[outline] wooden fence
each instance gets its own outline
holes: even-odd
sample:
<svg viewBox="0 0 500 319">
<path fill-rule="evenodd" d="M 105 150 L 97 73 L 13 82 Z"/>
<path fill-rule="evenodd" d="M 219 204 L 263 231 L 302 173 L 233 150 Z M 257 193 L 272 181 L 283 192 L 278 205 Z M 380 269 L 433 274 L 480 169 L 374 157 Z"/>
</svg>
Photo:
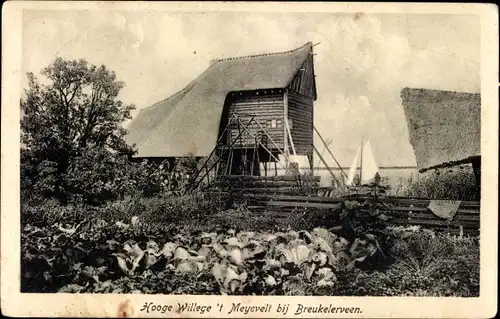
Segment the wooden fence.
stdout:
<svg viewBox="0 0 500 319">
<path fill-rule="evenodd" d="M 432 213 L 428 208 L 430 201 L 429 199 L 417 199 L 394 197 L 384 197 L 377 199 L 363 197 L 345 198 L 335 198 L 316 196 L 261 195 L 255 194 L 247 194 L 243 196 L 249 205 L 250 209 L 257 211 L 263 211 L 298 212 L 324 210 L 335 213 L 341 213 L 343 203 L 347 200 L 368 201 L 372 204 L 378 203 L 383 205 L 377 206 L 381 213 L 387 216 L 389 224 L 400 225 L 419 225 L 423 227 L 455 234 L 462 234 L 478 235 L 480 227 L 480 206 L 479 202 L 471 201 L 462 201 L 458 210 L 454 217 L 451 221 L 441 218 Z"/>
<path fill-rule="evenodd" d="M 389 224 L 400 225 L 418 225 L 422 227 L 455 234 L 462 234 L 478 235 L 480 227 L 480 201 L 462 201 L 457 212 L 451 221 L 438 217 L 428 209 L 431 199 L 420 199 L 404 197 L 394 197 L 386 196 L 375 198 L 364 195 L 355 195 L 339 197 L 332 196 L 331 192 L 327 192 L 316 186 L 319 177 L 305 176 L 298 180 L 296 176 L 225 176 L 224 180 L 229 186 L 228 190 L 237 201 L 245 201 L 249 209 L 256 212 L 269 211 L 279 213 L 287 212 L 292 213 L 319 211 L 326 211 L 330 213 L 340 213 L 346 200 L 368 201 L 373 204 L 382 204 L 377 206 L 382 213 L 387 216 Z"/>
</svg>

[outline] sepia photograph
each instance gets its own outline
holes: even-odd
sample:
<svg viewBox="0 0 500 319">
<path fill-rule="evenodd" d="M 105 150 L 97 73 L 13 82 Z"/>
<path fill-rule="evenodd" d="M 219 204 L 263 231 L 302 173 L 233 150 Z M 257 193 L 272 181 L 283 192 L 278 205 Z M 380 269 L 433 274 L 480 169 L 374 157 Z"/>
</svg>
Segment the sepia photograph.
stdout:
<svg viewBox="0 0 500 319">
<path fill-rule="evenodd" d="M 484 53 L 481 15 L 472 13 L 377 11 L 287 10 L 284 2 L 281 10 L 165 10 L 155 7 L 136 8 L 34 7 L 22 9 L 17 71 L 19 82 L 9 84 L 20 91 L 8 111 L 19 112 L 19 134 L 18 165 L 2 169 L 2 232 L 7 226 L 4 220 L 4 170 L 16 170 L 18 175 L 19 235 L 12 240 L 19 242 L 17 294 L 203 295 L 220 296 L 419 297 L 448 297 L 454 300 L 479 299 L 483 282 L 481 246 L 485 244 L 484 214 L 497 214 L 497 210 L 484 211 L 484 186 L 497 168 L 485 167 L 484 107 L 493 107 L 498 113 L 498 97 L 484 96 Z M 255 314 L 307 316 L 346 313 L 362 317 L 362 307 L 314 303 L 293 305 L 248 304 L 238 301 L 224 304 L 224 316 Z M 172 306 L 143 302 L 135 304 L 135 315 L 212 314 L 222 304 L 206 305 L 181 299 Z M 498 146 L 494 136 L 489 151 Z M 118 317 L 131 316 L 126 310 Z"/>
</svg>

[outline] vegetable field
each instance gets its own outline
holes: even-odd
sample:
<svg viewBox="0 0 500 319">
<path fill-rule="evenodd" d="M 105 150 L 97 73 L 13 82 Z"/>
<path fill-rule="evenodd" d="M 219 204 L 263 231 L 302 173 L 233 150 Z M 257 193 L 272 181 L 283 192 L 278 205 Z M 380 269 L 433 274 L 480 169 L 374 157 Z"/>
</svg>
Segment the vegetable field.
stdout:
<svg viewBox="0 0 500 319">
<path fill-rule="evenodd" d="M 479 292 L 479 241 L 477 237 L 458 237 L 413 227 L 394 227 L 378 222 L 368 214 L 361 227 L 359 214 L 340 222 L 340 227 L 329 227 L 319 219 L 309 220 L 307 216 L 299 216 L 296 223 L 291 217 L 287 223 L 262 214 L 260 220 L 243 208 L 199 214 L 193 206 L 191 213 L 183 218 L 170 214 L 175 223 L 154 223 L 151 212 L 119 218 L 108 211 L 100 216 L 81 207 L 51 209 L 25 208 L 22 232 L 22 292 L 31 292 L 187 294 L 268 295 L 340 295 L 395 296 L 399 295 L 422 296 L 477 296 Z M 38 215 L 50 212 L 56 215 L 51 221 Z"/>
</svg>

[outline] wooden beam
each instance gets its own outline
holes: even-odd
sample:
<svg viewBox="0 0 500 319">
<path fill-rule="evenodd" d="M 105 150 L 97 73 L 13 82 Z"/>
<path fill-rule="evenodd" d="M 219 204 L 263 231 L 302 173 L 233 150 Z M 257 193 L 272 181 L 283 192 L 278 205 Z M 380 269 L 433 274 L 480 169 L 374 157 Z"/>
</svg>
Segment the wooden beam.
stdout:
<svg viewBox="0 0 500 319">
<path fill-rule="evenodd" d="M 296 151 L 292 137 L 288 122 L 288 118 L 289 117 L 285 118 L 286 131 L 288 135 L 290 142 L 290 143 L 292 147 L 293 154 L 296 155 Z"/>
<path fill-rule="evenodd" d="M 206 161 L 199 170 L 197 170 L 193 178 L 193 180 L 194 182 L 203 169 L 208 163 L 209 161 L 215 153 L 218 148 L 219 144 L 224 136 L 224 135 L 230 126 L 231 124 L 232 119 L 233 121 L 234 116 L 231 116 L 231 117 L 228 122 L 228 123 L 216 142 L 216 144 L 215 146 L 209 155 Z M 219 158 L 216 163 L 220 160 Z"/>
<path fill-rule="evenodd" d="M 201 177 L 200 182 L 196 182 L 196 180 L 193 180 L 194 187 L 190 188 L 192 189 L 196 189 L 194 188 L 198 187 L 199 183 L 204 179 L 206 174 L 205 174 Z M 233 140 L 229 146 L 229 149 L 232 150 L 232 148 L 238 138 L 240 137 L 241 133 L 240 131 L 240 133 L 235 140 Z M 209 172 L 214 168 L 217 163 L 217 162 L 210 166 L 210 168 L 208 169 L 208 173 Z M 253 119 L 254 118 L 253 115 L 249 122 L 250 123 Z M 225 154 L 226 150 L 224 150 L 222 156 Z M 239 119 L 238 120 L 239 122 Z"/>
<path fill-rule="evenodd" d="M 251 169 L 250 167 L 251 175 L 255 174 L 254 173 L 254 167 L 256 155 L 257 149 L 257 140 L 255 137 L 255 140 L 252 156 Z"/>
<path fill-rule="evenodd" d="M 257 119 L 255 119 L 254 122 L 257 123 L 257 124 L 262 131 L 267 137 L 271 142 L 275 148 L 277 148 L 280 152 L 280 153 L 284 155 L 283 151 L 279 148 L 272 138 L 263 127 Z"/>
<path fill-rule="evenodd" d="M 228 175 L 223 177 L 226 179 L 252 181 L 259 181 L 263 180 L 272 181 L 295 181 L 297 177 L 285 175 L 275 176 L 264 177 L 260 176 L 248 176 L 232 175 Z M 314 181 L 319 182 L 320 180 L 320 176 L 304 176 L 301 180 L 308 181 Z"/>
<path fill-rule="evenodd" d="M 320 138 L 320 139 L 323 143 L 325 147 L 337 165 L 341 171 L 345 176 L 345 177 L 349 177 L 348 176 L 342 168 L 341 166 L 331 151 L 328 147 L 325 141 L 319 132 L 316 128 L 317 127 L 313 126 L 314 130 Z"/>
<path fill-rule="evenodd" d="M 317 149 L 313 144 L 313 148 L 314 150 L 329 172 L 334 180 L 338 180 L 337 179 L 335 175 L 331 169 L 329 167 L 326 162 Z"/>
<path fill-rule="evenodd" d="M 313 159 L 314 161 L 313 154 L 313 153 L 308 150 L 307 153 L 309 154 L 307 155 L 310 167 L 311 175 L 314 176 L 314 166 Z"/>
<path fill-rule="evenodd" d="M 288 118 L 288 90 L 284 90 L 284 99 L 283 97 L 284 104 L 284 124 L 285 124 L 283 129 L 284 139 L 284 149 L 285 163 L 285 167 L 288 168 L 289 154 L 288 136 L 287 131 L 286 121 Z"/>
<path fill-rule="evenodd" d="M 276 162 L 280 162 L 279 161 L 266 146 L 264 146 L 257 138 L 257 141 L 261 147 L 263 147 Z M 255 135 L 252 134 L 247 127 L 249 125 L 243 125 L 243 128 L 251 137 L 255 138 Z M 291 174 L 287 167 L 282 167 L 290 174 Z M 240 120 L 237 116 L 236 118 L 240 123 Z M 249 122 L 253 121 L 253 116 L 252 118 Z"/>
<path fill-rule="evenodd" d="M 472 165 L 476 181 L 476 184 L 479 189 L 481 186 L 481 157 L 477 157 L 479 158 L 475 158 L 472 162 Z"/>
<path fill-rule="evenodd" d="M 309 203 L 303 202 L 299 203 L 295 202 L 277 201 L 271 201 L 267 203 L 269 206 L 290 207 L 295 207 L 299 208 L 304 207 L 313 208 L 332 209 L 336 210 L 341 208 L 343 204 L 339 203 Z"/>
</svg>

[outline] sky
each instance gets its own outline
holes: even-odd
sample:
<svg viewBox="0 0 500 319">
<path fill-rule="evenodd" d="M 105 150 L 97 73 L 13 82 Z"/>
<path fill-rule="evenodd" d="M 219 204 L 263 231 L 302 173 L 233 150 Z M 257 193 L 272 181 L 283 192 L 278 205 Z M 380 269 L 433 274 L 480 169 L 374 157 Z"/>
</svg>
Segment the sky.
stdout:
<svg viewBox="0 0 500 319">
<path fill-rule="evenodd" d="M 319 43 L 313 48 L 318 97 L 314 107 L 314 124 L 324 138 L 330 141 L 330 148 L 342 166 L 349 166 L 362 139 L 370 141 L 378 166 L 416 166 L 413 150 L 409 142 L 405 116 L 401 103 L 400 92 L 405 87 L 451 90 L 474 93 L 480 93 L 480 22 L 477 16 L 442 15 L 303 13 L 260 13 L 238 12 L 177 13 L 165 11 L 148 11 L 60 10 L 54 11 L 26 10 L 23 15 L 22 63 L 21 71 L 38 73 L 58 56 L 67 59 L 85 59 L 95 65 L 105 65 L 116 72 L 118 78 L 127 84 L 118 97 L 123 101 L 136 105 L 135 116 L 139 110 L 171 95 L 184 87 L 207 68 L 211 59 L 291 50 L 308 42 Z M 323 145 L 315 138 L 315 143 L 320 151 L 324 151 Z M 329 162 L 333 163 L 328 154 L 324 153 Z M 25 78 L 21 85 L 25 87 L 27 82 Z"/>
</svg>

